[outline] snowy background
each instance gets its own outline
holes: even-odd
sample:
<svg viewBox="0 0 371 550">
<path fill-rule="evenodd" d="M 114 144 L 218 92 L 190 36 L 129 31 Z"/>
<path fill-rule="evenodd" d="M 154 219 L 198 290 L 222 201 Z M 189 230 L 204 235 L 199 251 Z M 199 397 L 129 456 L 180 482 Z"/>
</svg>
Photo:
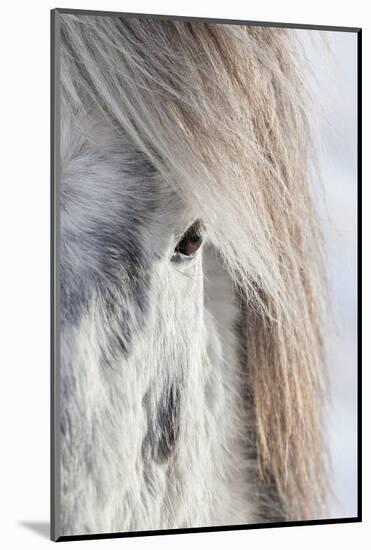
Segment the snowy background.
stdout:
<svg viewBox="0 0 371 550">
<path fill-rule="evenodd" d="M 319 135 L 321 142 L 321 168 L 327 204 L 327 214 L 322 210 L 322 217 L 327 250 L 327 268 L 332 302 L 331 306 L 335 326 L 328 328 L 327 342 L 329 354 L 332 391 L 332 402 L 327 420 L 333 475 L 333 493 L 330 510 L 330 517 L 351 517 L 357 515 L 357 302 L 357 144 L 357 34 L 348 32 L 297 31 L 301 36 L 316 79 L 309 77 L 309 81 L 317 80 L 315 88 Z M 326 36 L 331 51 L 327 53 L 324 44 L 313 46 L 314 33 Z"/>
</svg>

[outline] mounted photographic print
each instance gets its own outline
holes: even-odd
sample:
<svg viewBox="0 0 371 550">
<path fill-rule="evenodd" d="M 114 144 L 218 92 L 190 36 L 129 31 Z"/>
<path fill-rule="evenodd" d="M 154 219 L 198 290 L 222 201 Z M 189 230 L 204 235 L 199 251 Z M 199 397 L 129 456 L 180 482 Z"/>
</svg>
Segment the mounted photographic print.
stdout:
<svg viewBox="0 0 371 550">
<path fill-rule="evenodd" d="M 52 539 L 61 540 L 351 521 L 360 521 L 359 460 L 357 449 L 359 371 L 357 364 L 357 232 L 358 144 L 360 29 L 57 9 L 52 16 Z"/>
</svg>

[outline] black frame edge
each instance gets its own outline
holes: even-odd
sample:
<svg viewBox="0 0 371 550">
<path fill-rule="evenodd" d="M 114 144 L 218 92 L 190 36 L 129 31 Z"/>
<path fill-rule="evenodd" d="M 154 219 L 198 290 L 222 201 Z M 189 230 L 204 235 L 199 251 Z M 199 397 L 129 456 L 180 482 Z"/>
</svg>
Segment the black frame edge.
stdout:
<svg viewBox="0 0 371 550">
<path fill-rule="evenodd" d="M 361 522 L 362 520 L 362 29 L 359 29 L 357 36 L 357 295 L 357 380 L 357 473 L 358 479 L 357 490 L 357 512 Z"/>
<path fill-rule="evenodd" d="M 128 532 L 103 533 L 99 534 L 74 535 L 62 536 L 57 539 L 57 542 L 63 542 L 85 540 L 112 539 L 117 538 L 124 538 L 169 535 L 185 534 L 194 533 L 222 532 L 259 529 L 272 528 L 305 527 L 316 525 L 329 525 L 336 524 L 359 523 L 362 521 L 356 517 L 354 518 L 324 519 L 322 520 L 295 521 L 285 522 L 252 524 L 248 525 L 206 527 L 178 529 Z"/>
<path fill-rule="evenodd" d="M 149 14 L 61 8 L 51 9 L 51 55 L 50 138 L 51 154 L 50 160 L 51 178 L 50 197 L 51 195 L 50 238 L 51 270 L 50 288 L 51 320 L 51 356 L 50 371 L 51 383 L 50 394 L 51 398 L 50 409 L 51 413 L 50 434 L 50 476 L 51 480 L 50 501 L 50 539 L 55 542 L 139 537 L 165 535 L 247 530 L 270 528 L 358 523 L 362 523 L 362 349 L 362 179 L 362 27 L 344 27 L 256 21 Z M 60 535 L 57 508 L 59 493 L 56 489 L 59 467 L 56 461 L 58 447 L 56 435 L 57 435 L 58 402 L 56 398 L 58 387 L 57 375 L 58 361 L 57 328 L 55 320 L 58 309 L 57 282 L 57 245 L 58 203 L 57 199 L 58 167 L 57 148 L 58 144 L 59 122 L 57 114 L 58 88 L 59 83 L 57 66 L 59 25 L 58 16 L 64 14 L 133 17 L 145 17 L 163 20 L 167 19 L 184 21 L 191 20 L 220 24 L 230 24 L 340 32 L 350 32 L 357 33 L 357 300 L 358 304 L 357 319 L 358 323 L 357 330 L 358 343 L 357 350 L 357 433 L 358 437 L 357 462 L 357 516 L 346 518 L 336 518 L 268 523 L 161 530 L 72 535 Z"/>
<path fill-rule="evenodd" d="M 59 453 L 58 430 L 57 431 L 59 408 L 59 387 L 58 383 L 59 377 L 58 371 L 59 365 L 59 328 L 57 320 L 57 314 L 59 310 L 58 273 L 58 222 L 59 218 L 58 211 L 59 206 L 58 193 L 59 149 L 59 52 L 58 48 L 59 42 L 59 16 L 58 9 L 50 10 L 50 23 L 51 27 L 50 44 L 51 77 L 50 102 L 50 145 L 51 149 L 50 168 L 50 199 L 51 203 L 50 222 L 50 249 L 51 259 L 50 294 L 50 329 L 51 333 L 50 354 L 50 477 L 51 481 L 50 496 L 50 539 L 56 542 L 59 538 Z"/>
<path fill-rule="evenodd" d="M 100 10 L 93 10 L 62 8 L 55 8 L 55 11 L 61 14 L 79 15 L 129 17 L 139 17 L 163 20 L 167 19 L 183 21 L 195 21 L 218 24 L 231 24 L 270 27 L 279 27 L 295 29 L 317 30 L 322 31 L 349 32 L 357 32 L 362 29 L 358 27 L 336 26 L 309 24 L 290 23 L 278 22 L 270 22 L 234 19 L 214 18 L 191 16 L 185 16 L 166 14 L 157 14 L 126 12 L 120 12 Z"/>
<path fill-rule="evenodd" d="M 50 42 L 50 87 L 50 146 L 51 150 L 50 155 L 50 256 L 51 262 L 50 285 L 50 385 L 50 484 L 50 539 L 56 541 L 55 524 L 55 518 L 56 512 L 55 508 L 54 473 L 55 456 L 54 441 L 54 400 L 53 396 L 54 390 L 54 291 L 54 276 L 55 272 L 54 259 L 54 170 L 55 166 L 54 159 L 54 120 L 55 102 L 54 103 L 55 92 L 55 10 L 51 10 L 50 15 L 50 27 L 51 31 Z"/>
</svg>

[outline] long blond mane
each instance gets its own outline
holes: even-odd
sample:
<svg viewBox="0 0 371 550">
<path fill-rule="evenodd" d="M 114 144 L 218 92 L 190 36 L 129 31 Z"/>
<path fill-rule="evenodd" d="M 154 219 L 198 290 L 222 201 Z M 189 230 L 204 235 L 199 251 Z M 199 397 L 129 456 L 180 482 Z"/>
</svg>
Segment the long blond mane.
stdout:
<svg viewBox="0 0 371 550">
<path fill-rule="evenodd" d="M 64 15 L 62 29 L 64 74 L 70 75 L 68 81 L 62 82 L 62 105 L 78 112 L 99 111 L 116 132 L 125 134 L 184 199 L 200 211 L 211 240 L 218 249 L 243 298 L 246 310 L 243 334 L 247 365 L 246 371 L 253 407 L 254 429 L 260 478 L 271 485 L 279 497 L 288 519 L 304 519 L 319 515 L 324 499 L 321 417 L 324 364 L 321 332 L 323 293 L 320 230 L 311 197 L 309 176 L 312 153 L 306 93 L 302 74 L 297 62 L 294 31 L 275 28 L 147 19 Z"/>
</svg>

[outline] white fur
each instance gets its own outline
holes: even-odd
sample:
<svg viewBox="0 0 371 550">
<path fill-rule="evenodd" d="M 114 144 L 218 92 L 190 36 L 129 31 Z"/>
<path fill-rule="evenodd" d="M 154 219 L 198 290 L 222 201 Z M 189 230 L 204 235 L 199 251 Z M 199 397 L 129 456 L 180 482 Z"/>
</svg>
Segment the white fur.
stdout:
<svg viewBox="0 0 371 550">
<path fill-rule="evenodd" d="M 308 191 L 307 164 L 310 152 L 301 82 L 288 36 L 279 30 L 162 23 L 65 16 L 63 24 L 61 119 L 61 273 L 62 287 L 61 374 L 61 535 L 65 535 L 267 522 L 274 517 L 300 519 L 312 517 L 314 507 L 322 499 L 319 461 L 320 434 L 321 337 L 315 301 L 321 301 L 318 228 Z M 199 218 L 203 225 L 204 243 L 193 259 L 174 261 L 174 251 L 183 234 Z"/>
</svg>

